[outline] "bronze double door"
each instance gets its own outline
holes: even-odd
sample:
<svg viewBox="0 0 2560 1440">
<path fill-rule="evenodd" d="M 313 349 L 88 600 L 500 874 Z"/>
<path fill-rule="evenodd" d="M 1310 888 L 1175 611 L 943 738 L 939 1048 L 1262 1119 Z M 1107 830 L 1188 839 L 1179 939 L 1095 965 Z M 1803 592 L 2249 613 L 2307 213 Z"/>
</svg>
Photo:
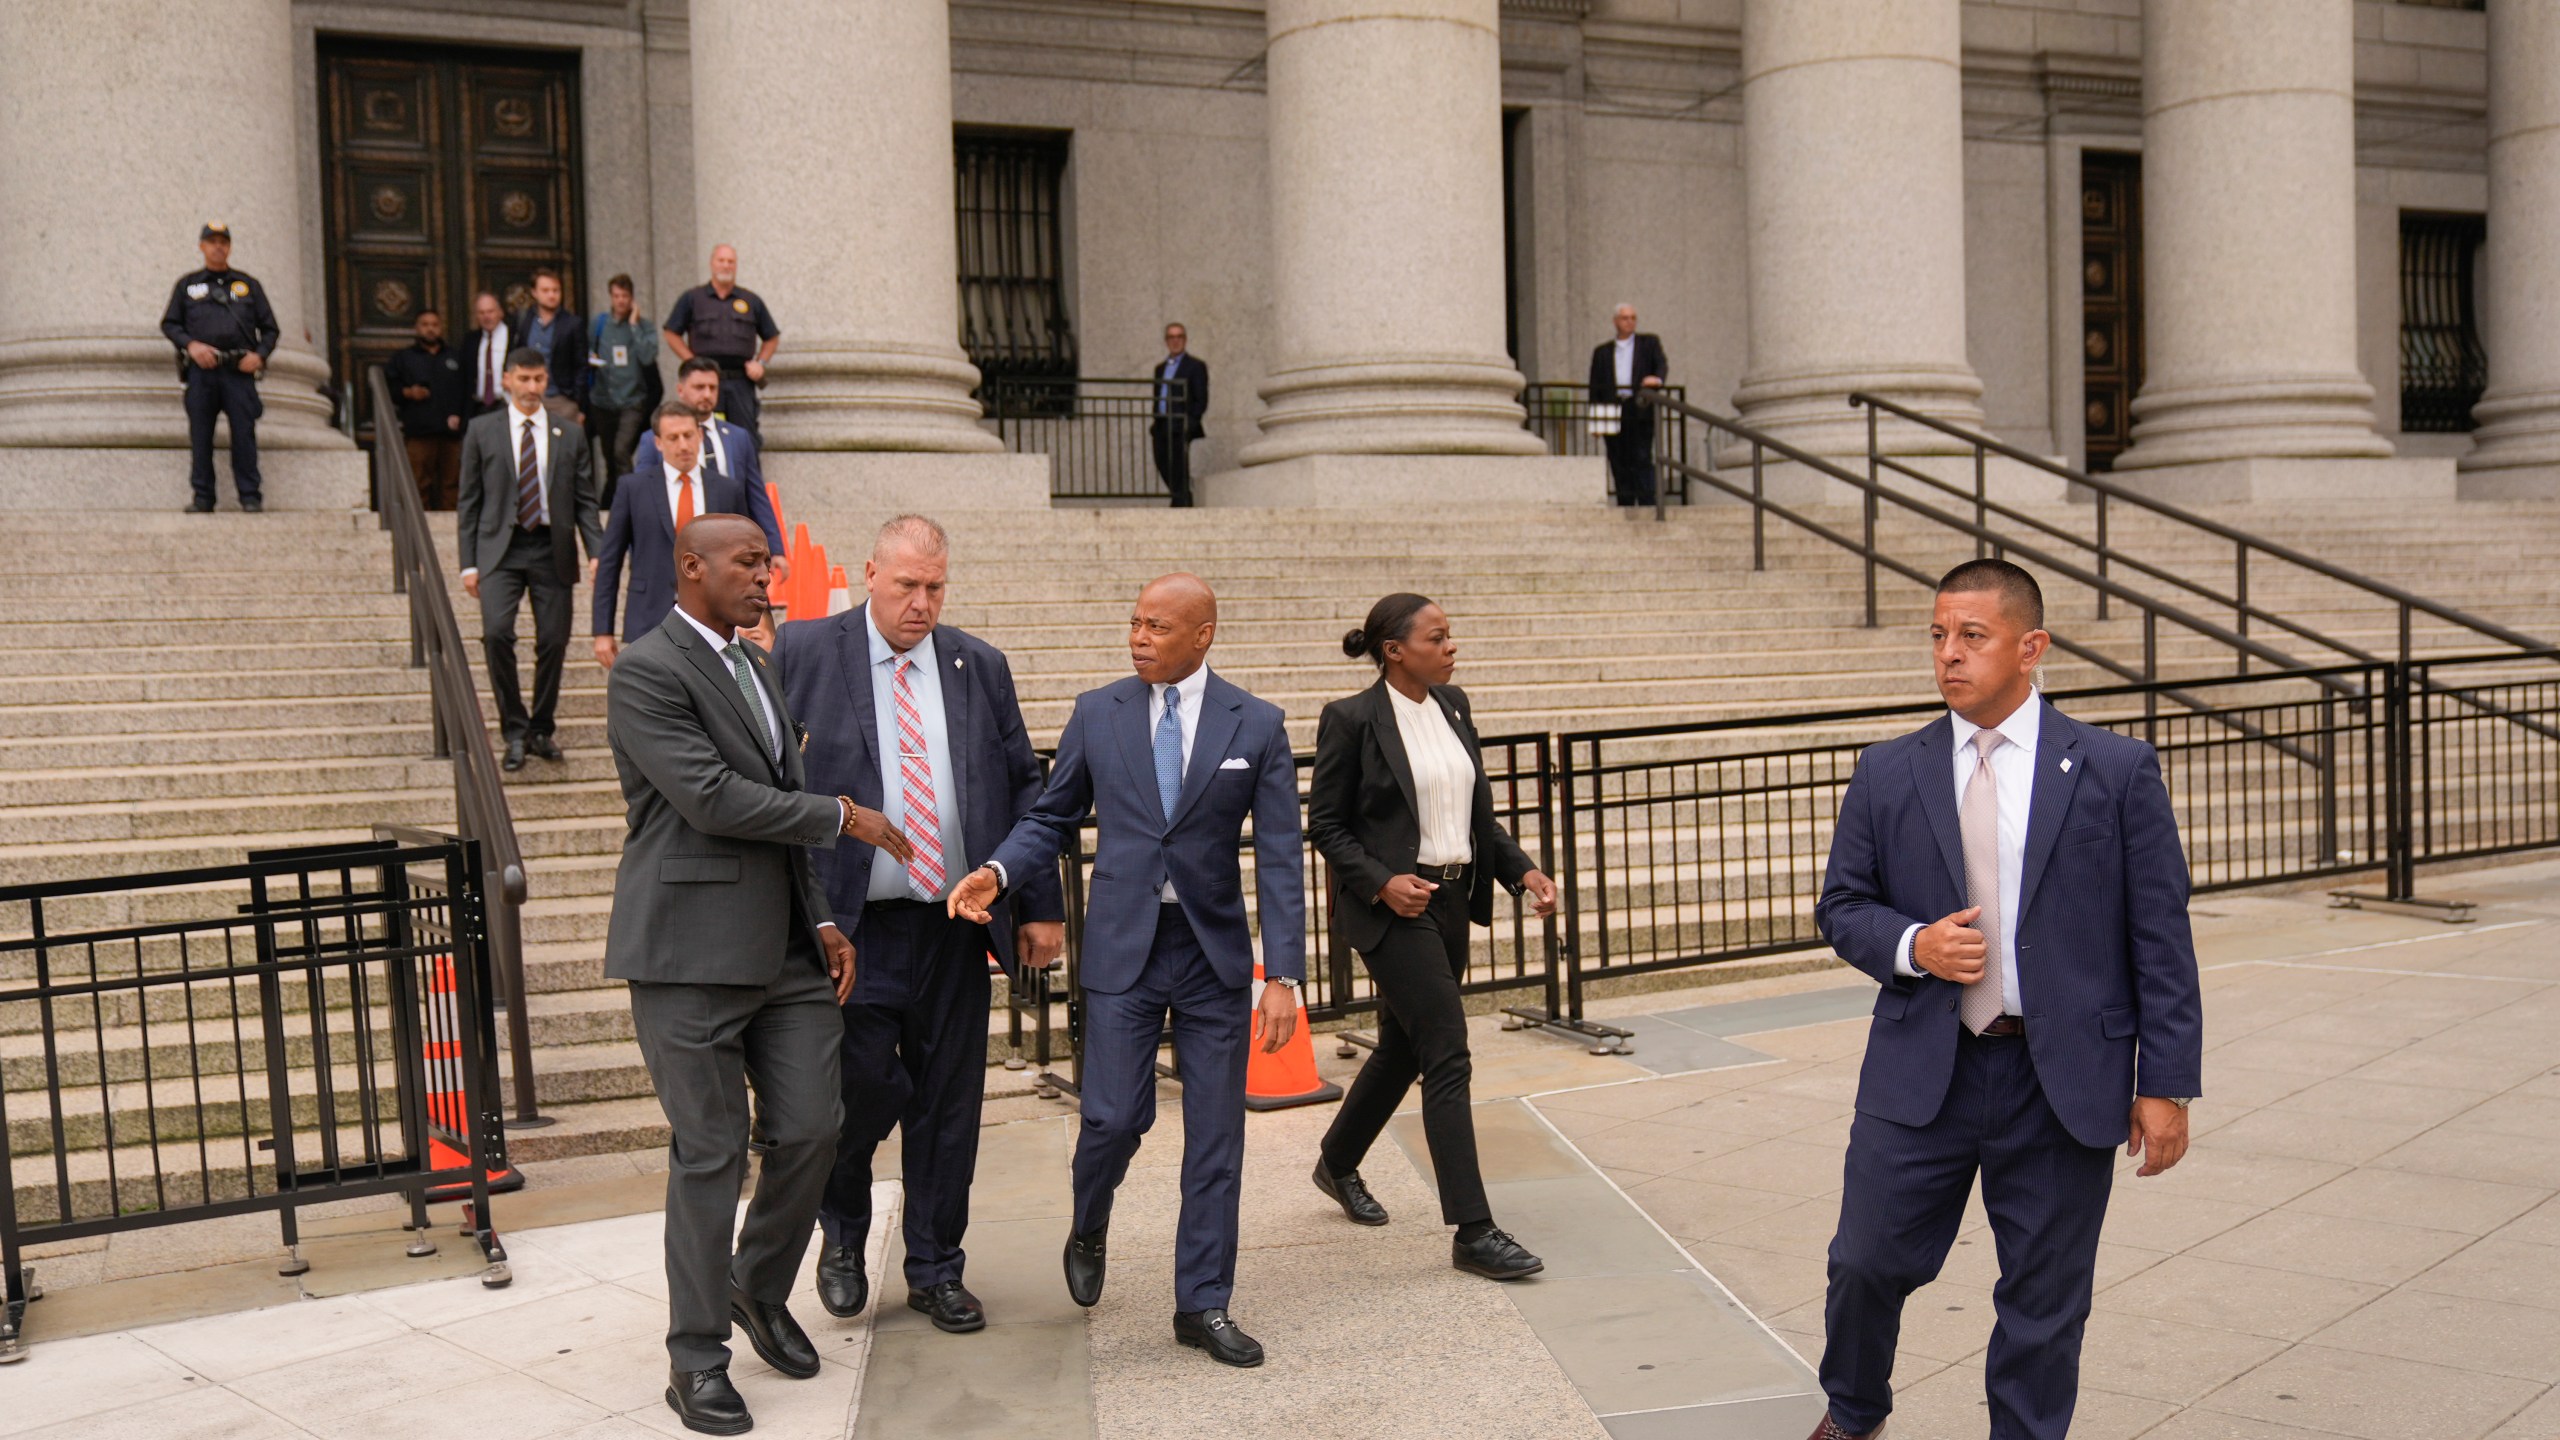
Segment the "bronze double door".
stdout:
<svg viewBox="0 0 2560 1440">
<path fill-rule="evenodd" d="M 2082 229 L 2084 429 L 2088 470 L 2107 471 L 2130 444 L 2131 404 L 2144 381 L 2140 156 L 2091 150 L 2082 155 Z"/>
<path fill-rule="evenodd" d="M 360 422 L 372 423 L 364 393 L 369 368 L 412 343 L 419 310 L 436 308 L 456 343 L 467 341 L 473 297 L 484 290 L 499 296 L 510 315 L 529 303 L 532 273 L 543 266 L 560 272 L 573 309 L 581 292 L 579 266 L 577 58 L 574 53 L 498 51 L 324 39 L 319 49 L 328 303 L 333 376 L 356 386 Z"/>
</svg>

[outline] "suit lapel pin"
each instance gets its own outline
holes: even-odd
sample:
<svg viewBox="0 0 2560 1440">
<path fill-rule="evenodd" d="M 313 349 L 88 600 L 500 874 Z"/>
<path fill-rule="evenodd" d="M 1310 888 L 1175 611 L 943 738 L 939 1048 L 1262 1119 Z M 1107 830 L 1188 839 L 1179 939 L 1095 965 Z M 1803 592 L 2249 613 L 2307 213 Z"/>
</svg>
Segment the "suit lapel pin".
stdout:
<svg viewBox="0 0 2560 1440">
<path fill-rule="evenodd" d="M 2060 761 L 2059 766 L 2060 770 L 2064 773 L 2068 773 L 2072 767 L 2072 763 L 2070 759 L 2066 757 Z"/>
<path fill-rule="evenodd" d="M 965 659 L 955 656 L 954 665 L 955 670 L 964 668 L 965 664 Z"/>
</svg>

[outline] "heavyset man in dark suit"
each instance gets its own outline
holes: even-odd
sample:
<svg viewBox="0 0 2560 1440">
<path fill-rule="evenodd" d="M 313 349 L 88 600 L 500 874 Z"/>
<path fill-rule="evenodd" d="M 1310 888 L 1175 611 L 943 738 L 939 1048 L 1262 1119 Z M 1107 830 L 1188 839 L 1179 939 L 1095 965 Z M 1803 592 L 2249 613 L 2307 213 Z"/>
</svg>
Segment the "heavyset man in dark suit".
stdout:
<svg viewBox="0 0 2560 1440">
<path fill-rule="evenodd" d="M 825 1236 L 816 1271 L 821 1302 L 839 1318 L 857 1315 L 869 1301 L 863 1253 L 872 1218 L 873 1153 L 894 1125 L 902 1132 L 906 1302 L 948 1333 L 982 1330 L 985 1312 L 963 1282 L 963 1248 L 985 1088 L 986 1022 L 991 1000 L 987 956 L 1045 969 L 1063 950 L 1063 902 L 1055 865 L 1032 871 L 1011 903 L 998 903 L 985 926 L 950 916 L 942 905 L 954 879 L 997 848 L 1041 791 L 1041 777 L 1004 654 L 975 637 L 938 623 L 948 576 L 949 538 L 933 520 L 906 514 L 884 524 L 864 568 L 865 605 L 837 616 L 783 626 L 775 658 L 790 705 L 813 726 L 806 758 L 813 784 L 895 815 L 915 854 L 910 864 L 884 863 L 870 846 L 848 846 L 818 859 L 819 880 L 862 959 L 860 978 L 843 1008 L 843 1132 L 819 1217 Z"/>
<path fill-rule="evenodd" d="M 1257 1007 L 1264 1049 L 1276 1050 L 1294 1031 L 1305 964 L 1300 817 L 1294 763 L 1282 712 L 1205 669 L 1216 626 L 1215 597 L 1197 577 L 1175 573 L 1148 584 L 1133 607 L 1129 645 L 1135 675 L 1078 696 L 1043 794 L 990 859 L 952 891 L 947 910 L 985 924 L 996 896 L 1051 868 L 1090 812 L 1100 821 L 1078 969 L 1086 1004 L 1082 1123 L 1073 1164 L 1074 1218 L 1063 1261 L 1071 1298 L 1088 1307 L 1101 1298 L 1113 1194 L 1155 1113 L 1157 1047 L 1169 1013 L 1182 1079 L 1184 1151 L 1177 1245 L 1175 1339 L 1232 1366 L 1260 1365 L 1264 1352 L 1228 1315 L 1237 1249 L 1246 1067 Z M 1258 1005 L 1251 999 L 1253 948 L 1241 894 L 1238 848 L 1246 819 L 1252 820 L 1266 984 Z"/>
<path fill-rule="evenodd" d="M 1594 348 L 1587 382 L 1591 404 L 1620 406 L 1620 429 L 1606 437 L 1605 448 L 1612 476 L 1615 502 L 1620 506 L 1652 506 L 1656 500 L 1656 480 L 1654 456 L 1655 413 L 1641 392 L 1660 389 L 1667 377 L 1667 361 L 1658 336 L 1637 331 L 1637 311 L 1621 303 L 1612 314 L 1616 337 Z"/>
<path fill-rule="evenodd" d="M 1167 486 L 1173 509 L 1193 506 L 1189 447 L 1205 435 L 1203 420 L 1209 401 L 1209 375 L 1206 363 L 1187 351 L 1187 330 L 1181 323 L 1168 324 L 1164 336 L 1168 355 L 1155 366 L 1151 391 L 1151 454 L 1159 474 Z"/>
<path fill-rule="evenodd" d="M 508 406 L 473 420 L 465 432 L 456 509 L 459 558 L 466 592 L 481 603 L 484 653 L 506 746 L 504 768 L 520 770 L 528 752 L 550 760 L 562 759 L 554 734 L 582 541 L 590 557 L 602 549 L 589 447 L 582 433 L 556 419 L 543 405 L 548 372 L 541 352 L 521 347 L 508 357 L 504 378 Z M 529 591 L 533 601 L 536 632 L 534 699 L 529 711 L 523 698 L 515 661 L 517 611 Z"/>
<path fill-rule="evenodd" d="M 618 595 L 628 568 L 628 600 L 621 605 L 626 642 L 657 629 L 674 603 L 674 535 L 696 514 L 732 513 L 756 520 L 772 546 L 780 541 L 760 486 L 751 493 L 740 480 L 703 464 L 701 423 L 687 404 L 670 400 L 652 416 L 652 434 L 642 453 L 647 464 L 618 483 L 598 552 L 592 606 L 593 645 L 597 663 L 610 668 L 620 645 L 613 636 Z"/>
<path fill-rule="evenodd" d="M 836 927 L 805 852 L 849 835 L 904 852 L 884 818 L 841 797 L 805 791 L 797 729 L 763 652 L 735 638 L 764 612 L 770 571 L 760 531 L 739 517 L 699 516 L 679 534 L 677 610 L 625 652 L 608 681 L 608 735 L 628 815 L 608 934 L 605 975 L 629 983 L 636 1035 L 671 1133 L 665 1232 L 671 1374 L 665 1399 L 689 1430 L 741 1434 L 754 1423 L 726 1372 L 732 1322 L 744 1327 L 758 1356 L 788 1378 L 816 1376 L 820 1357 L 786 1308 L 840 1129 L 838 1004 L 854 983 L 854 949 Z M 741 1227 L 735 1211 L 746 1174 L 751 1122 L 761 1156 L 757 1186 Z"/>
<path fill-rule="evenodd" d="M 2169 1170 L 2188 1147 L 2187 1105 L 2201 1092 L 2201 992 L 2187 914 L 2188 874 L 2156 754 L 2148 744 L 2074 721 L 2037 696 L 2032 677 L 2050 642 L 2034 578 L 2008 562 L 1976 559 L 1941 580 L 1931 630 L 1937 684 L 1952 713 L 1913 733 L 1866 749 L 1843 796 L 1816 920 L 1839 955 L 1880 982 L 1847 1155 L 1841 1217 L 1830 1251 L 1821 1380 L 1830 1405 L 1812 1440 L 1865 1440 L 1884 1429 L 1902 1303 L 1943 1265 L 1978 1171 L 2001 1266 L 1985 1372 L 1990 1434 L 2003 1440 L 2060 1440 L 2069 1427 L 2116 1142 L 2143 1158 L 2142 1177 Z"/>
</svg>

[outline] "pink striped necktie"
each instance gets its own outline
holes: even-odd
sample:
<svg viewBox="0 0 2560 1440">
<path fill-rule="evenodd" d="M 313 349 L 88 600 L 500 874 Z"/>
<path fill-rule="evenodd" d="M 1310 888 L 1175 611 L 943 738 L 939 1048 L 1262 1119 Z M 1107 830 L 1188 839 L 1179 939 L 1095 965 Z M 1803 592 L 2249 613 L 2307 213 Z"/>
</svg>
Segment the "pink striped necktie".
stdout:
<svg viewBox="0 0 2560 1440">
<path fill-rule="evenodd" d="M 907 868 L 909 881 L 921 899 L 932 900 L 943 896 L 945 869 L 939 833 L 939 812 L 929 754 L 913 692 L 912 674 L 915 663 L 911 655 L 898 655 L 895 660 L 893 687 L 901 778 L 903 783 L 902 827 L 915 852 Z"/>
</svg>

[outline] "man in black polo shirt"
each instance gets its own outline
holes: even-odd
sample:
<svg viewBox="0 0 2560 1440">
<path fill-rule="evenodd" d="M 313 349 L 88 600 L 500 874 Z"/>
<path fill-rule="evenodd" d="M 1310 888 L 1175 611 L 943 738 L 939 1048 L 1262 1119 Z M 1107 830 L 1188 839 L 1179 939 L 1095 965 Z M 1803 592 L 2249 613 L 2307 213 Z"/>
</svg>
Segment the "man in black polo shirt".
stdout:
<svg viewBox="0 0 2560 1440">
<path fill-rule="evenodd" d="M 231 235 L 222 221 L 202 225 L 199 240 L 204 266 L 177 281 L 164 312 L 161 330 L 178 350 L 192 452 L 190 513 L 211 513 L 216 507 L 216 482 L 211 453 L 216 416 L 229 419 L 233 477 L 243 512 L 262 510 L 262 486 L 254 428 L 262 410 L 256 382 L 279 338 L 279 326 L 261 284 L 252 277 L 230 267 Z"/>
<path fill-rule="evenodd" d="M 433 511 L 454 509 L 464 419 L 471 400 L 469 375 L 460 354 L 445 343 L 445 325 L 441 313 L 432 308 L 421 309 L 414 321 L 415 345 L 388 357 L 385 367 L 414 479 L 424 508 Z"/>
<path fill-rule="evenodd" d="M 711 282 L 683 292 L 671 310 L 663 332 L 667 346 L 680 363 L 698 356 L 716 362 L 721 370 L 719 414 L 759 438 L 757 389 L 764 379 L 765 367 L 777 348 L 780 331 L 759 296 L 736 285 L 737 257 L 734 248 L 723 243 L 710 252 Z"/>
</svg>

